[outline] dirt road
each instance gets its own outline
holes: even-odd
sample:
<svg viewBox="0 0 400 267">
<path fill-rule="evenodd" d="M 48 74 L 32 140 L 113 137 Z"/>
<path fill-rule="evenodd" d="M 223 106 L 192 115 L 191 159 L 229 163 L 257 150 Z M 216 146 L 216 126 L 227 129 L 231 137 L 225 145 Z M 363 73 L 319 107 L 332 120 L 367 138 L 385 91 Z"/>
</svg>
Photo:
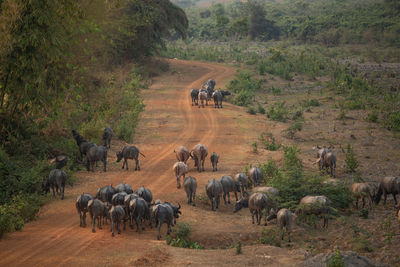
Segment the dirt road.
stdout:
<svg viewBox="0 0 400 267">
<path fill-rule="evenodd" d="M 91 233 L 91 227 L 79 228 L 79 217 L 75 209 L 75 197 L 85 191 L 95 195 L 97 188 L 109 184 L 127 183 L 136 188 L 143 185 L 152 190 L 154 199 L 158 199 L 182 203 L 183 216 L 178 220 L 189 222 L 193 229 L 192 237 L 200 242 L 208 248 L 225 248 L 234 246 L 238 240 L 251 240 L 258 236 L 263 227 L 251 225 L 249 211 L 244 210 L 236 214 L 232 214 L 233 204 L 224 205 L 216 212 L 212 212 L 204 194 L 204 186 L 209 178 L 219 178 L 223 175 L 231 175 L 243 170 L 244 166 L 251 162 L 251 141 L 258 134 L 250 129 L 255 120 L 240 108 L 224 103 L 224 108 L 216 110 L 212 105 L 205 108 L 192 107 L 188 89 L 198 87 L 209 78 L 215 78 L 218 88 L 223 86 L 236 73 L 233 68 L 220 65 L 186 61 L 172 60 L 170 72 L 155 79 L 150 89 L 143 91 L 146 107 L 139 124 L 134 142 L 147 157 L 140 157 L 141 171 L 133 171 L 133 161 L 129 171 L 121 170 L 121 163 L 115 163 L 115 152 L 124 145 L 121 141 L 114 140 L 108 156 L 109 168 L 105 174 L 100 167 L 93 173 L 82 172 L 78 174 L 78 184 L 73 187 L 67 187 L 65 200 L 53 200 L 42 208 L 38 219 L 26 225 L 23 230 L 6 235 L 0 242 L 0 266 L 24 265 L 29 266 L 52 266 L 56 265 L 75 266 L 168 265 L 205 265 L 209 266 L 278 264 L 292 265 L 305 259 L 301 253 L 273 247 L 257 245 L 244 247 L 242 255 L 235 255 L 234 249 L 220 249 L 188 250 L 167 246 L 164 241 L 157 241 L 155 229 L 147 229 L 139 234 L 129 228 L 112 239 L 108 225 L 95 233 Z M 184 190 L 176 188 L 176 180 L 172 171 L 172 165 L 177 161 L 173 152 L 177 146 L 184 145 L 190 149 L 197 143 L 205 144 L 209 149 L 209 153 L 214 151 L 221 155 L 219 170 L 213 174 L 209 158 L 206 163 L 206 172 L 200 174 L 195 171 L 193 161 L 189 162 L 190 174 L 198 179 L 198 205 L 194 207 L 187 205 Z M 162 235 L 167 231 L 163 227 Z"/>
</svg>

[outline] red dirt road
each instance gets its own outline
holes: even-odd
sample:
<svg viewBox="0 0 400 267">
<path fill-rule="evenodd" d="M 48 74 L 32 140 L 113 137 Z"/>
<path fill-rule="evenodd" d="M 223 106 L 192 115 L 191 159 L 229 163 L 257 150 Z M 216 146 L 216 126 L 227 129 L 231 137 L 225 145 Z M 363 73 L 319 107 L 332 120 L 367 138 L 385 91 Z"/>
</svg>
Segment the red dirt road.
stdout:
<svg viewBox="0 0 400 267">
<path fill-rule="evenodd" d="M 251 162 L 251 142 L 257 134 L 251 127 L 255 119 L 238 107 L 223 103 L 224 109 L 214 109 L 213 103 L 204 108 L 192 107 L 188 89 L 198 87 L 211 77 L 217 81 L 217 88 L 222 87 L 235 73 L 235 69 L 221 65 L 177 60 L 171 60 L 171 69 L 175 69 L 177 74 L 169 73 L 156 78 L 150 89 L 143 91 L 146 109 L 140 120 L 134 142 L 147 157 L 140 157 L 141 171 L 133 171 L 135 162 L 129 161 L 130 171 L 121 170 L 122 163 L 115 163 L 115 152 L 124 145 L 121 141 L 113 140 L 112 149 L 108 155 L 108 170 L 105 174 L 99 166 L 93 174 L 83 171 L 78 174 L 78 184 L 73 187 L 67 187 L 65 200 L 56 199 L 42 207 L 38 219 L 26 225 L 23 230 L 6 235 L 0 242 L 0 266 L 52 266 L 56 265 L 75 266 L 168 265 L 200 265 L 204 266 L 241 265 L 292 265 L 304 260 L 304 255 L 299 252 L 261 245 L 245 246 L 241 255 L 236 255 L 234 249 L 218 249 L 190 250 L 167 246 L 164 241 L 157 241 L 155 229 L 147 229 L 140 234 L 130 228 L 113 238 L 109 230 L 110 225 L 105 225 L 102 230 L 96 228 L 96 233 L 91 232 L 90 219 L 87 218 L 88 228 L 79 228 L 79 217 L 75 209 L 75 198 L 84 191 L 94 195 L 98 188 L 108 184 L 129 183 L 134 189 L 143 185 L 153 191 L 153 198 L 181 203 L 183 214 L 179 220 L 189 222 L 193 230 L 192 238 L 209 248 L 218 248 L 234 246 L 238 240 L 255 240 L 263 227 L 251 224 L 248 209 L 233 215 L 233 204 L 225 205 L 221 201 L 221 208 L 215 212 L 210 211 L 210 206 L 204 198 L 204 187 L 208 179 L 234 174 L 242 170 L 245 165 Z M 209 150 L 209 154 L 214 151 L 221 155 L 218 172 L 214 173 L 207 157 L 206 172 L 199 174 L 194 168 L 193 161 L 189 161 L 189 174 L 198 179 L 197 206 L 193 207 L 186 204 L 186 195 L 183 189 L 177 189 L 172 167 L 176 160 L 173 150 L 182 144 L 190 149 L 197 143 L 205 144 Z M 162 234 L 167 233 L 165 224 L 162 229 Z M 232 203 L 236 199 L 232 195 Z"/>
</svg>

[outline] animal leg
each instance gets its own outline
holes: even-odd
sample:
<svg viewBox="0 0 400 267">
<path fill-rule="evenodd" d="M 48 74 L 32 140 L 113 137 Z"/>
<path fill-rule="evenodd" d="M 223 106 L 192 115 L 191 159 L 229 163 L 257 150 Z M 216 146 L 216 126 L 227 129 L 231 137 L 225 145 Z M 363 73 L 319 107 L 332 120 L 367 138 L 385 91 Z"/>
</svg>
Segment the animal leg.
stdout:
<svg viewBox="0 0 400 267">
<path fill-rule="evenodd" d="M 177 175 L 177 187 L 179 190 L 181 186 L 180 183 L 180 177 L 181 176 Z"/>
<path fill-rule="evenodd" d="M 358 203 L 359 199 L 357 197 L 356 202 L 356 209 L 358 209 Z"/>
<path fill-rule="evenodd" d="M 157 238 L 159 241 L 161 237 L 160 230 L 161 226 L 161 222 L 159 220 L 157 223 L 158 233 Z"/>
<path fill-rule="evenodd" d="M 128 167 L 128 162 L 126 158 L 125 160 L 126 170 L 130 169 Z"/>
<path fill-rule="evenodd" d="M 220 196 L 218 196 L 216 200 L 216 208 L 219 208 L 220 200 Z"/>
<path fill-rule="evenodd" d="M 392 193 L 396 206 L 397 204 L 397 202 L 396 193 Z"/>
<path fill-rule="evenodd" d="M 226 199 L 226 197 L 227 193 L 225 191 L 223 197 L 224 201 L 224 204 L 227 204 Z"/>
<path fill-rule="evenodd" d="M 55 197 L 55 193 L 54 186 L 52 186 L 53 197 Z"/>
<path fill-rule="evenodd" d="M 86 212 L 84 212 L 83 215 L 83 226 L 86 227 Z"/>
<path fill-rule="evenodd" d="M 363 197 L 362 200 L 362 208 L 366 207 L 365 206 L 365 197 Z"/>
<path fill-rule="evenodd" d="M 251 211 L 252 220 L 252 224 L 256 223 L 254 221 L 254 211 Z"/>
<path fill-rule="evenodd" d="M 234 196 L 235 194 L 236 201 L 238 201 L 238 198 L 237 193 L 238 192 L 234 191 Z"/>
<path fill-rule="evenodd" d="M 95 222 L 96 218 L 97 217 L 93 216 L 92 221 L 92 232 L 95 233 L 96 232 L 95 229 Z"/>
<path fill-rule="evenodd" d="M 386 197 L 387 199 L 386 191 L 383 192 L 384 200 L 384 205 L 386 205 Z"/>
<path fill-rule="evenodd" d="M 195 192 L 193 192 L 192 195 L 192 205 L 195 206 L 196 206 L 195 201 Z"/>
<path fill-rule="evenodd" d="M 228 197 L 228 204 L 231 204 L 230 199 L 230 192 L 227 193 Z"/>
</svg>

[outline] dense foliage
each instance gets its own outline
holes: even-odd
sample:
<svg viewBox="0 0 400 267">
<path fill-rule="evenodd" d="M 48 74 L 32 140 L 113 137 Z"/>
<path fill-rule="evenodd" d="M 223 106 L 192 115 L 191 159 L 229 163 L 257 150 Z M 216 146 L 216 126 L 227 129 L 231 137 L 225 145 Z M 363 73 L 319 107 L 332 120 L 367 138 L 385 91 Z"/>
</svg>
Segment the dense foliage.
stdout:
<svg viewBox="0 0 400 267">
<path fill-rule="evenodd" d="M 0 174 L 0 237 L 4 232 L 22 228 L 24 222 L 33 218 L 42 202 L 41 191 L 42 181 L 47 178 L 52 167 L 47 159 L 62 154 L 67 155 L 69 159 L 66 169 L 69 183 L 73 183 L 77 148 L 70 131 L 74 128 L 92 142 L 100 142 L 102 129 L 106 126 L 111 126 L 118 137 L 128 141 L 132 140 L 139 113 L 143 110 L 144 106 L 140 97 L 140 89 L 145 88 L 143 81 L 143 69 L 135 68 L 133 64 L 140 64 L 157 49 L 163 45 L 165 37 L 172 35 L 185 37 L 188 24 L 184 11 L 169 1 L 120 0 L 111 2 L 102 0 L 86 1 L 68 0 L 64 1 L 42 0 L 33 1 L 11 0 L 2 0 L 0 4 Z M 125 72 L 123 67 L 133 69 L 130 73 Z"/>
</svg>

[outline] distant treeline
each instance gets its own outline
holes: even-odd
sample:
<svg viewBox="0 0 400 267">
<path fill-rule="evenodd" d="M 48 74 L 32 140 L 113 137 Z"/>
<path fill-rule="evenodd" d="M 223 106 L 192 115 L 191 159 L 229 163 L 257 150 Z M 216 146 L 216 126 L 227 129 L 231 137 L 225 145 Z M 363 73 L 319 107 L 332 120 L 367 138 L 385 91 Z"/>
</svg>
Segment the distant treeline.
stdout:
<svg viewBox="0 0 400 267">
<path fill-rule="evenodd" d="M 197 1 L 181 0 L 176 0 L 177 5 L 181 4 L 185 9 L 189 19 L 189 38 L 199 40 L 215 40 L 222 41 L 246 39 L 257 40 L 286 39 L 287 38 L 294 39 L 304 42 L 312 42 L 328 45 L 368 43 L 381 43 L 396 46 L 400 44 L 400 1 L 394 0 L 296 0 L 270 1 L 253 0 L 245 1 L 234 1 L 228 4 L 213 4 L 209 7 L 199 8 L 193 4 Z"/>
</svg>

